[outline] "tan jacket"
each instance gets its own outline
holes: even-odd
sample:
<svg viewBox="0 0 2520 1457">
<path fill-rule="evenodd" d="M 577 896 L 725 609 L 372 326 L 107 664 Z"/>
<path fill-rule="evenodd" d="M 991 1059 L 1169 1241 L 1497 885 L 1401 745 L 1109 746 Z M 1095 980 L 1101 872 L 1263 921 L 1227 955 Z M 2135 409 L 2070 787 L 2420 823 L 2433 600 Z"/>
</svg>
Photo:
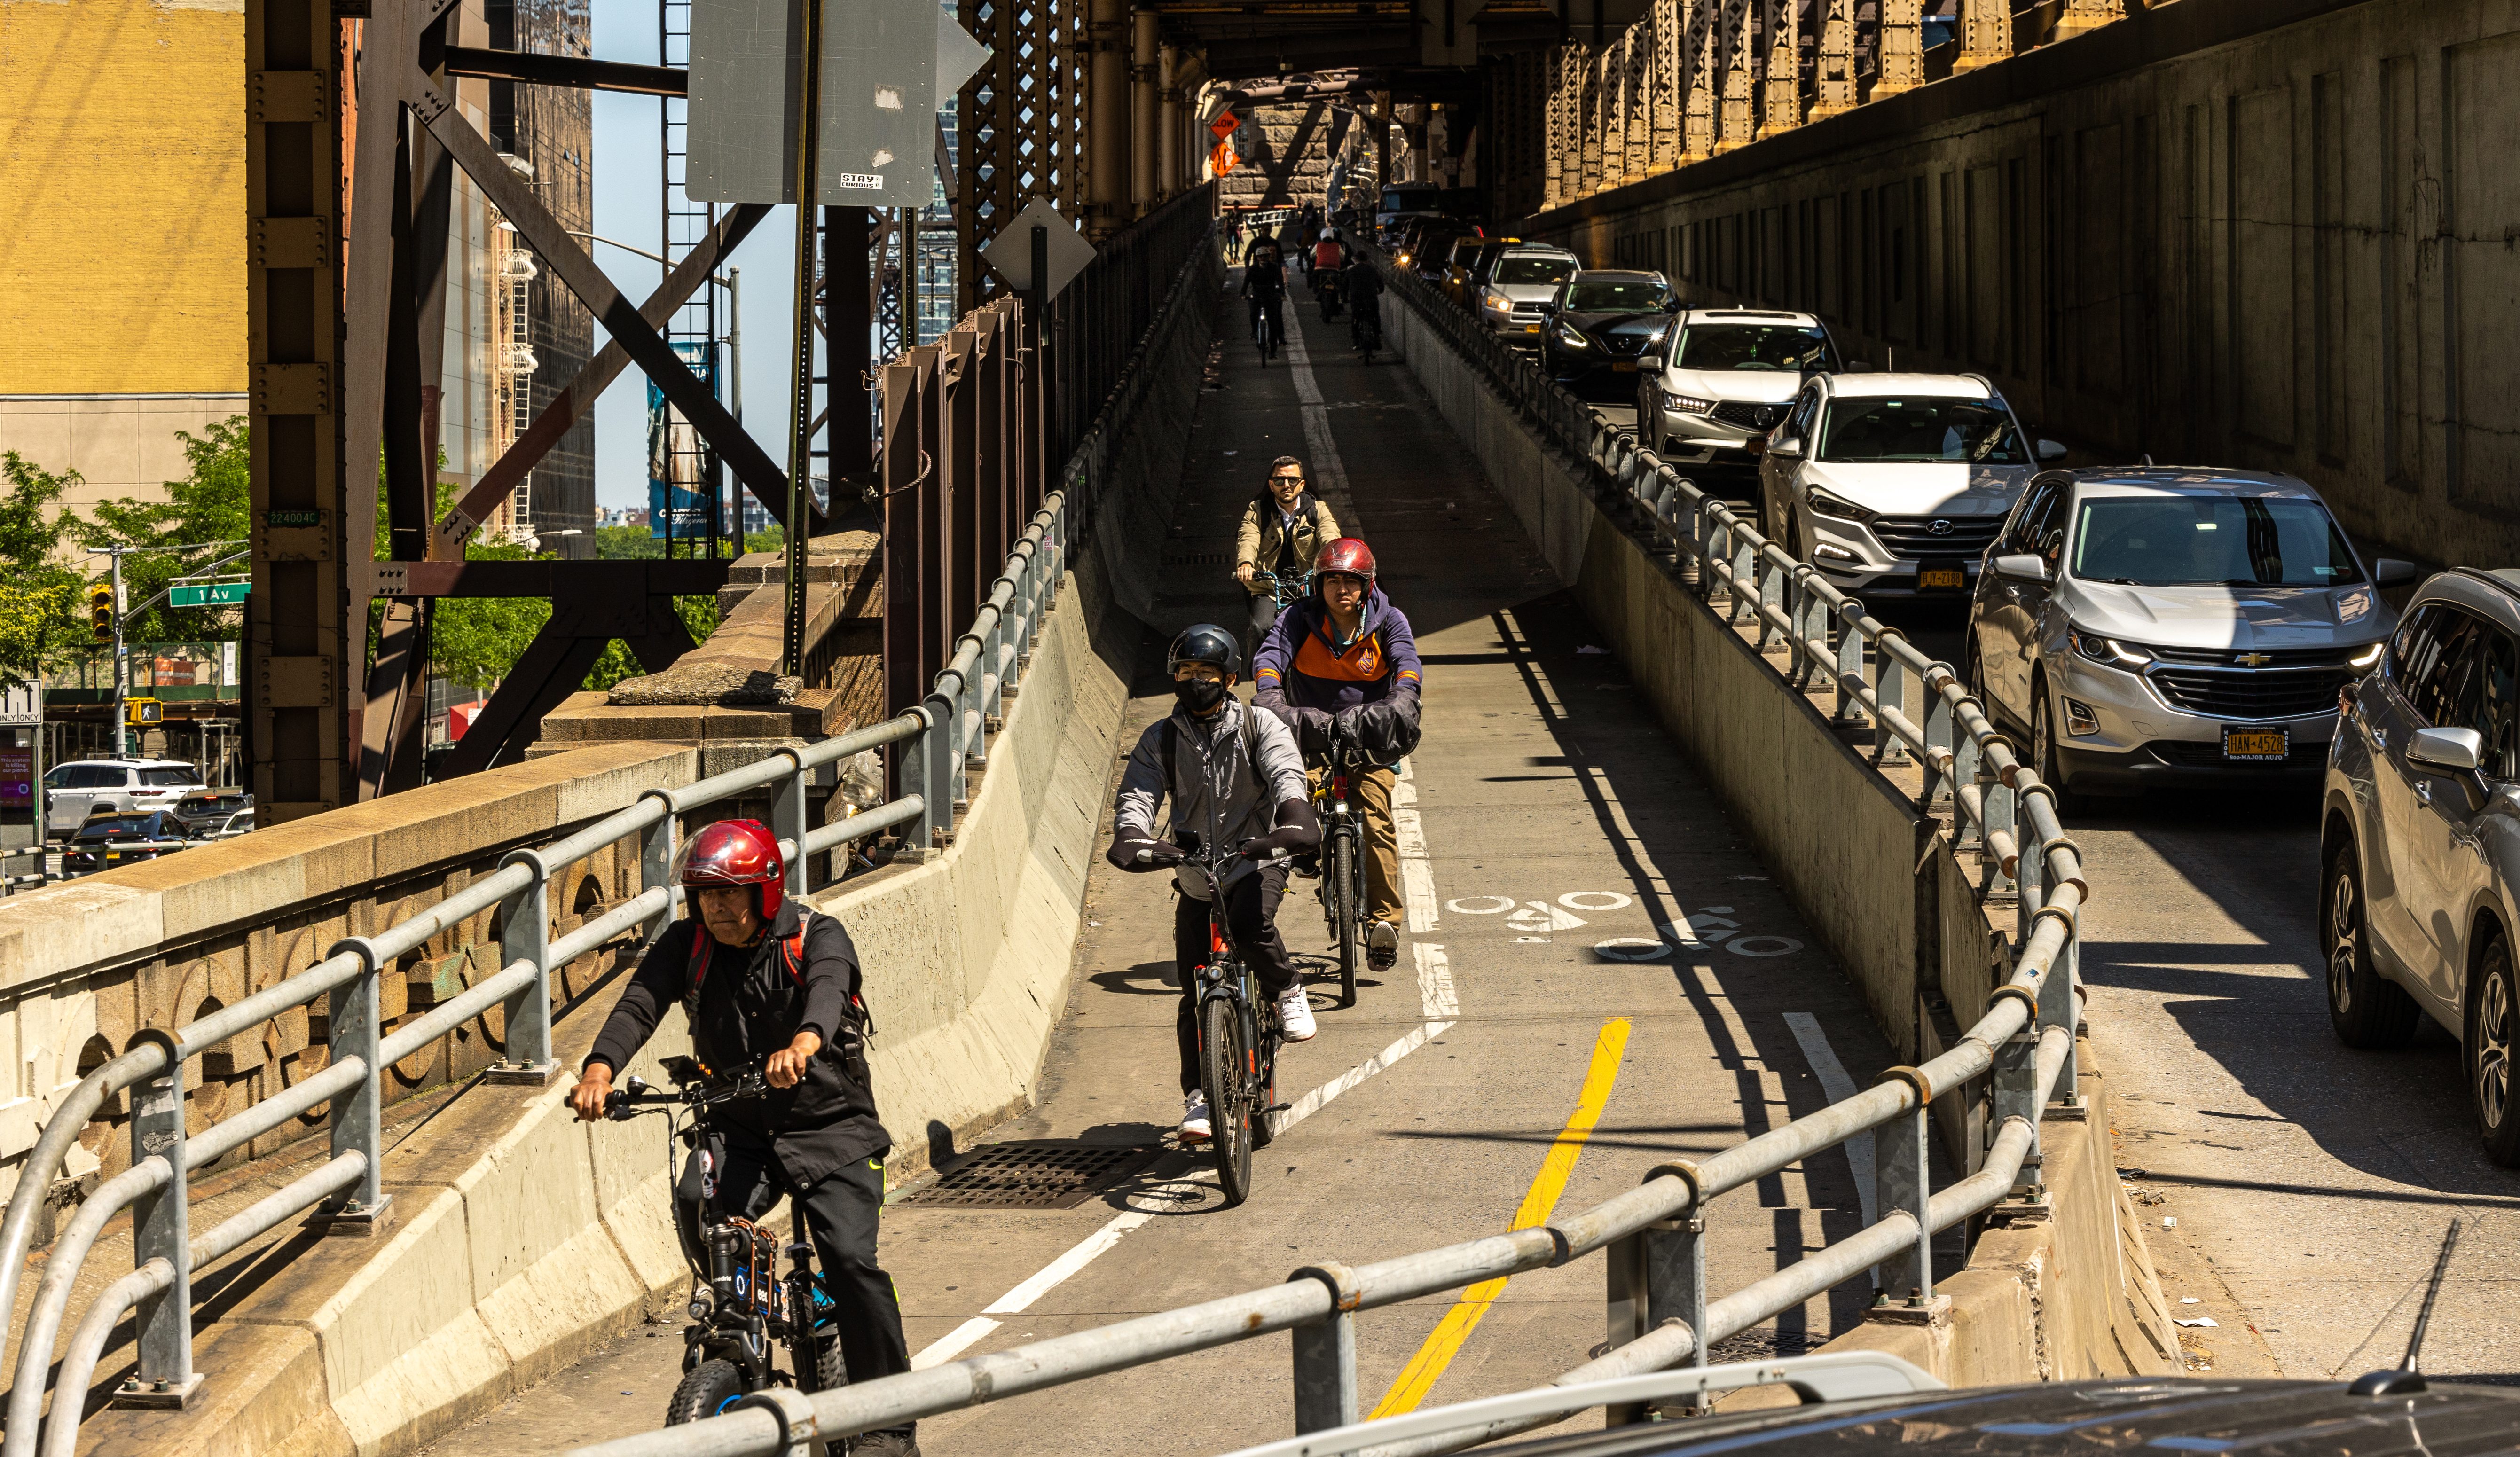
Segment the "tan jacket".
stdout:
<svg viewBox="0 0 2520 1457">
<path fill-rule="evenodd" d="M 1281 514 L 1274 498 L 1264 492 L 1247 507 L 1238 534 L 1236 566 L 1248 563 L 1264 570 L 1277 559 L 1282 545 Z M 1295 554 L 1308 571 L 1325 547 L 1340 537 L 1339 527 L 1326 503 L 1307 495 L 1298 499 L 1299 512 L 1307 499 L 1312 503 L 1309 518 L 1299 516 L 1294 532 Z"/>
</svg>

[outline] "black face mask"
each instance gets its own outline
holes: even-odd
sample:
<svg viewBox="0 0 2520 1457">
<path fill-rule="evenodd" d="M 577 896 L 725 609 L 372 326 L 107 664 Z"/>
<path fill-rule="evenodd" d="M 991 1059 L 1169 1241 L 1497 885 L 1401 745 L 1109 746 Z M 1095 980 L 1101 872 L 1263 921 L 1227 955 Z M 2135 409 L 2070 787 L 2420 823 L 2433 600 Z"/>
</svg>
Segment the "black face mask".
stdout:
<svg viewBox="0 0 2520 1457">
<path fill-rule="evenodd" d="M 1220 680 L 1194 679 L 1176 682 L 1175 689 L 1177 700 L 1181 705 L 1194 713 L 1203 714 L 1217 707 L 1228 693 L 1228 685 Z"/>
</svg>

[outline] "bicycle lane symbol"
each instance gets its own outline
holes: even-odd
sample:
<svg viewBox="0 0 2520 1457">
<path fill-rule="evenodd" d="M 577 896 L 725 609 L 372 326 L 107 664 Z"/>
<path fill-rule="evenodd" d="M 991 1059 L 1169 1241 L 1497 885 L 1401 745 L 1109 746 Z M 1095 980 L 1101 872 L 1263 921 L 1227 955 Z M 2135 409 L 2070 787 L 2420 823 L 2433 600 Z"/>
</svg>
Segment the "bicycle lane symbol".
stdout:
<svg viewBox="0 0 2520 1457">
<path fill-rule="evenodd" d="M 1681 950 L 1709 951 L 1719 948 L 1732 954 L 1761 959 L 1791 954 L 1804 949 L 1804 943 L 1794 938 L 1765 934 L 1740 934 L 1740 923 L 1730 918 L 1734 908 L 1729 905 L 1709 905 L 1685 914 L 1678 921 L 1660 924 L 1661 938 L 1632 937 L 1611 938 L 1596 944 L 1594 950 L 1606 959 L 1619 962 L 1639 963 L 1665 959 Z"/>
<path fill-rule="evenodd" d="M 1579 929 L 1591 923 L 1572 911 L 1585 910 L 1597 913 L 1624 908 L 1634 904 L 1632 897 L 1613 891 L 1572 891 L 1559 896 L 1554 904 L 1540 900 L 1517 903 L 1512 897 L 1492 895 L 1457 898 L 1446 903 L 1446 909 L 1460 915 L 1505 915 L 1504 925 L 1522 934 L 1514 939 L 1523 943 L 1548 943 L 1555 932 Z"/>
</svg>

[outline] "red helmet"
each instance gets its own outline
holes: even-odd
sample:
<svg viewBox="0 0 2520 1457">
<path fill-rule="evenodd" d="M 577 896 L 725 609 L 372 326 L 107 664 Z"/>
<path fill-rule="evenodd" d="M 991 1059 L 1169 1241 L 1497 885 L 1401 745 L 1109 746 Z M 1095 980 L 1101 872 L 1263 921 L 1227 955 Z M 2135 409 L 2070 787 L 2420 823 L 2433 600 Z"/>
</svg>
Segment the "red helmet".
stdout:
<svg viewBox="0 0 2520 1457">
<path fill-rule="evenodd" d="M 676 859 L 674 880 L 689 889 L 749 885 L 757 887 L 756 907 L 765 922 L 775 918 L 785 902 L 785 862 L 775 834 L 759 820 L 722 820 L 703 827 L 687 842 Z"/>
<path fill-rule="evenodd" d="M 1351 537 L 1337 539 L 1325 548 L 1315 563 L 1316 577 L 1334 573 L 1355 576 L 1371 585 L 1376 577 L 1376 564 L 1372 552 L 1363 540 Z"/>
</svg>

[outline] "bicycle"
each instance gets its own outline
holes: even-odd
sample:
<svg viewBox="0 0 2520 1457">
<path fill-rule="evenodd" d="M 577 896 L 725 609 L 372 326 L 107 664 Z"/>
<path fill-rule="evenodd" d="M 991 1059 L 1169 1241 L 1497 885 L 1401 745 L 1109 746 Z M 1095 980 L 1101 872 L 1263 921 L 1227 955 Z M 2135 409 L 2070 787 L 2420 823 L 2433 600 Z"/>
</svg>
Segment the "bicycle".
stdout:
<svg viewBox="0 0 2520 1457">
<path fill-rule="evenodd" d="M 1238 851 L 1217 863 L 1194 831 L 1182 831 L 1183 864 L 1196 868 L 1209 884 L 1209 959 L 1181 973 L 1199 988 L 1197 1024 L 1201 1089 L 1212 1123 L 1209 1142 L 1228 1208 L 1242 1204 L 1252 1188 L 1252 1153 L 1269 1145 L 1274 1135 L 1267 1117 L 1278 1108 L 1274 1063 L 1281 1039 L 1276 999 L 1261 995 L 1248 961 L 1234 945 L 1225 914 L 1222 888 L 1240 862 L 1259 862 Z M 1141 864 L 1153 864 L 1152 852 L 1141 849 L 1136 856 Z"/>
<path fill-rule="evenodd" d="M 1283 331 L 1279 317 L 1282 301 L 1263 298 L 1257 301 L 1257 315 L 1254 325 L 1254 338 L 1264 367 L 1274 358 L 1282 341 Z"/>
<path fill-rule="evenodd" d="M 1273 599 L 1276 615 L 1282 616 L 1287 607 L 1309 596 L 1312 588 L 1313 574 L 1308 571 L 1298 576 L 1282 579 L 1267 569 L 1255 569 L 1251 588 L 1258 589 L 1261 579 L 1267 579 L 1269 594 Z M 1261 642 L 1256 639 L 1245 644 L 1244 662 L 1255 662 Z"/>
<path fill-rule="evenodd" d="M 1382 331 L 1378 314 L 1378 305 L 1372 297 L 1357 302 L 1351 309 L 1351 344 L 1361 355 L 1363 364 L 1372 365 L 1374 352 L 1382 346 Z"/>
<path fill-rule="evenodd" d="M 713 1417 L 772 1386 L 792 1385 L 806 1393 L 846 1385 L 846 1366 L 830 1313 L 833 1304 L 815 1269 L 811 1242 L 801 1237 L 784 1246 L 791 1267 L 783 1279 L 774 1270 L 782 1246 L 770 1232 L 746 1217 L 707 1223 L 676 1217 L 678 1241 L 696 1275 L 685 1335 L 684 1376 L 668 1399 L 667 1426 Z M 673 1182 L 672 1141 L 698 1151 L 713 1105 L 769 1092 L 764 1068 L 758 1063 L 729 1076 L 715 1075 L 692 1057 L 670 1057 L 661 1063 L 676 1090 L 658 1091 L 634 1075 L 606 1098 L 604 1117 L 616 1122 L 658 1113 L 669 1120 L 668 1181 Z M 773 1363 L 774 1350 L 782 1345 L 788 1350 L 791 1371 L 783 1374 Z"/>
<path fill-rule="evenodd" d="M 1330 750 L 1313 798 L 1322 830 L 1320 897 L 1328 929 L 1337 949 L 1341 984 L 1340 1007 L 1353 1007 L 1357 998 L 1356 975 L 1361 943 L 1369 918 L 1361 809 L 1351 803 L 1349 770 L 1364 763 L 1361 757 L 1345 751 L 1353 734 L 1349 720 L 1343 715 L 1331 718 Z"/>
</svg>

